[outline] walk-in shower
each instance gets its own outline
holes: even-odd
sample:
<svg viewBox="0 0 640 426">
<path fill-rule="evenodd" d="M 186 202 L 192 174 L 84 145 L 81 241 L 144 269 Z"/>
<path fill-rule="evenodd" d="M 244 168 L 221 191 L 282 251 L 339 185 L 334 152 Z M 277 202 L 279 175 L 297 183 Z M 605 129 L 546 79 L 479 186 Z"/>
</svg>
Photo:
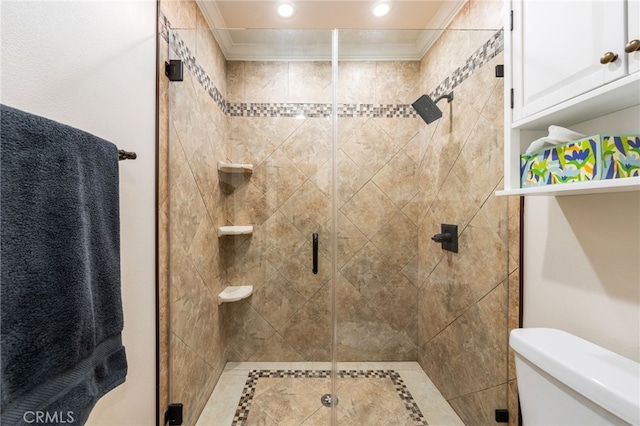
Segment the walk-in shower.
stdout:
<svg viewBox="0 0 640 426">
<path fill-rule="evenodd" d="M 509 280 L 518 266 L 509 256 L 509 212 L 505 199 L 492 196 L 502 177 L 500 135 L 502 81 L 493 77 L 493 64 L 500 61 L 500 29 L 431 31 L 417 30 L 176 30 L 169 21 L 164 46 L 166 58 L 184 62 L 183 82 L 170 82 L 162 95 L 168 104 L 167 193 L 160 201 L 169 239 L 168 262 L 167 402 L 183 403 L 185 424 L 251 424 L 262 421 L 277 424 L 374 424 L 387 416 L 415 424 L 438 424 L 437 411 L 420 400 L 431 382 L 451 414 L 470 424 L 487 424 L 495 409 L 508 407 L 507 313 Z M 427 126 L 423 106 L 410 103 L 424 92 L 436 98 L 456 90 L 455 107 L 426 114 L 440 119 Z M 445 251 L 431 240 L 444 222 L 457 224 L 458 252 Z M 218 296 L 227 286 L 251 286 L 246 298 L 218 304 Z"/>
</svg>

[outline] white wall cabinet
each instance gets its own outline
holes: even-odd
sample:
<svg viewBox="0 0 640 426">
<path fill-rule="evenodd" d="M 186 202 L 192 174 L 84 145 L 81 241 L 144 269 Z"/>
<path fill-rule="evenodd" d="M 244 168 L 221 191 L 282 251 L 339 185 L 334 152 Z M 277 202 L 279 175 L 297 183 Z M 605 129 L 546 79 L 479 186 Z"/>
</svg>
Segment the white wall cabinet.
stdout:
<svg viewBox="0 0 640 426">
<path fill-rule="evenodd" d="M 627 74 L 627 58 L 623 51 L 626 42 L 625 1 L 513 1 L 514 30 L 513 34 L 514 64 L 524 64 L 514 69 L 514 121 L 524 118 L 619 78 Z M 599 59 L 607 52 L 618 55 L 617 60 L 603 65 Z"/>
<path fill-rule="evenodd" d="M 640 0 L 627 0 L 627 30 L 628 28 L 627 41 L 628 44 L 640 42 Z M 640 71 L 640 49 L 633 52 L 629 52 L 628 58 L 629 74 Z"/>
<path fill-rule="evenodd" d="M 513 0 L 505 2 L 505 23 L 513 17 L 513 30 L 505 32 L 505 187 L 498 195 L 554 195 L 624 191 L 640 191 L 640 178 L 632 178 L 575 183 L 532 188 L 520 188 L 519 157 L 533 140 L 546 135 L 549 125 L 571 126 L 640 104 L 640 52 L 625 53 L 625 46 L 640 33 L 640 0 L 556 1 L 538 1 Z M 608 52 L 616 54 L 618 58 L 604 65 L 600 59 Z"/>
</svg>

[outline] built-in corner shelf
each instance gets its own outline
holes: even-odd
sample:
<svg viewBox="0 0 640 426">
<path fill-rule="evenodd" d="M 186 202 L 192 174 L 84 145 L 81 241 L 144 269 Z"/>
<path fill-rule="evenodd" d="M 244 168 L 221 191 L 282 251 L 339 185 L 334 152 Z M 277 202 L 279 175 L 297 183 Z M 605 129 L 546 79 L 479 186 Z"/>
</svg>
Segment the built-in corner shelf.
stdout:
<svg viewBox="0 0 640 426">
<path fill-rule="evenodd" d="M 225 173 L 234 174 L 253 174 L 253 164 L 233 163 L 218 161 L 218 170 Z"/>
<path fill-rule="evenodd" d="M 237 235 L 244 235 L 253 233 L 253 225 L 247 225 L 245 226 L 223 226 L 217 228 L 217 232 L 218 236 Z"/>
<path fill-rule="evenodd" d="M 253 286 L 249 285 L 250 286 L 229 286 L 224 289 L 218 296 L 218 304 L 238 301 L 247 298 L 252 294 L 253 290 Z"/>
</svg>

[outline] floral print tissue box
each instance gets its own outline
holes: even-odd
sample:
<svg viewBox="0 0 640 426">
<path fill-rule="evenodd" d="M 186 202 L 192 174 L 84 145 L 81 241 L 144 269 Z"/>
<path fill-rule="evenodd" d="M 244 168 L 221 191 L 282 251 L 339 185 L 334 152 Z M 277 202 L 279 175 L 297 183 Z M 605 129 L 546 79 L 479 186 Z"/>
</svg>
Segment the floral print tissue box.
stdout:
<svg viewBox="0 0 640 426">
<path fill-rule="evenodd" d="M 566 183 L 605 179 L 613 179 L 640 176 L 640 135 L 596 135 L 541 150 L 528 154 L 521 155 L 521 187 L 532 187 Z"/>
<path fill-rule="evenodd" d="M 552 147 L 527 154 L 521 155 L 521 187 L 534 187 L 565 183 L 588 181 L 598 179 L 601 165 L 601 150 L 600 137 L 598 135 Z"/>
<path fill-rule="evenodd" d="M 603 166 L 601 179 L 613 179 L 640 176 L 640 135 L 623 135 L 619 136 L 602 136 L 602 150 Z"/>
</svg>

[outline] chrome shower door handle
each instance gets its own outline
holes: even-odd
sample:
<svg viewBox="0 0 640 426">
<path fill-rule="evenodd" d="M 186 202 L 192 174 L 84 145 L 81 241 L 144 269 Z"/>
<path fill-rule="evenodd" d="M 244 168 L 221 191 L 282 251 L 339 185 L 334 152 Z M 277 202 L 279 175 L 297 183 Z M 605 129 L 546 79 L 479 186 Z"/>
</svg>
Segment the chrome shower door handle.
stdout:
<svg viewBox="0 0 640 426">
<path fill-rule="evenodd" d="M 312 235 L 313 249 L 312 260 L 313 266 L 312 270 L 313 274 L 317 274 L 318 272 L 318 233 L 313 233 Z"/>
</svg>

